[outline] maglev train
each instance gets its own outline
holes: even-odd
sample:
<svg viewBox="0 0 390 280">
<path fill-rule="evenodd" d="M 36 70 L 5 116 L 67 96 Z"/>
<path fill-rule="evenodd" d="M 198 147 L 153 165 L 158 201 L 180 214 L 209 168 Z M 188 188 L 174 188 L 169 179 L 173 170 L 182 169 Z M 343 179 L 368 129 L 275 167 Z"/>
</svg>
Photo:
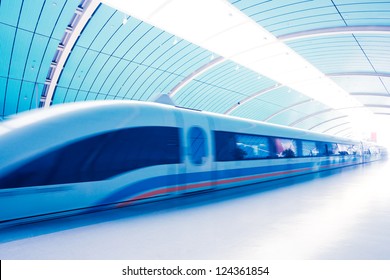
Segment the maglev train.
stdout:
<svg viewBox="0 0 390 280">
<path fill-rule="evenodd" d="M 92 211 L 114 207 L 122 207 L 142 202 L 175 197 L 202 191 L 217 190 L 349 166 L 382 159 L 385 151 L 374 145 L 281 126 L 150 102 L 128 101 L 94 101 L 59 105 L 43 110 L 35 110 L 21 114 L 0 124 L 0 225 L 32 221 L 65 215 Z"/>
</svg>

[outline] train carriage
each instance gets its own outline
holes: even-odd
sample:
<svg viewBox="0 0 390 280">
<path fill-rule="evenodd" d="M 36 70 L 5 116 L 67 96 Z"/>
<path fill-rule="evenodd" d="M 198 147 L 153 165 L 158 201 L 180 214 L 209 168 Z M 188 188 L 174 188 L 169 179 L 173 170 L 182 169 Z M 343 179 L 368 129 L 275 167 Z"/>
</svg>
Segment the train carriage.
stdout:
<svg viewBox="0 0 390 280">
<path fill-rule="evenodd" d="M 94 211 L 101 208 L 126 206 L 136 203 L 181 195 L 196 192 L 222 189 L 364 163 L 383 158 L 384 149 L 371 144 L 285 127 L 155 103 L 131 101 L 95 101 L 54 106 L 47 110 L 38 110 L 22 114 L 0 124 L 0 223 L 4 224 L 34 220 L 78 212 Z"/>
</svg>

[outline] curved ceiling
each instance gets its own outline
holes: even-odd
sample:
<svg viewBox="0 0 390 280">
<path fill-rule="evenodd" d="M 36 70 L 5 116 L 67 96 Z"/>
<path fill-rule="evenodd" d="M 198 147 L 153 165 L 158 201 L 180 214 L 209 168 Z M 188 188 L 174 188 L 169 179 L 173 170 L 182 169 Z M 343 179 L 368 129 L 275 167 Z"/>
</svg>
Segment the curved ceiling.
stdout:
<svg viewBox="0 0 390 280">
<path fill-rule="evenodd" d="M 390 1 L 338 0 L 285 0 L 281 1 L 223 0 L 194 1 L 200 5 L 204 3 L 221 2 L 236 14 L 253 22 L 270 34 L 276 43 L 288 47 L 293 55 L 302 58 L 321 73 L 320 81 L 328 81 L 348 94 L 342 106 L 333 107 L 326 102 L 327 94 L 318 100 L 291 84 L 279 80 L 266 71 L 237 62 L 236 55 L 223 55 L 224 49 L 219 53 L 180 34 L 170 33 L 157 24 L 150 24 L 148 20 L 140 20 L 137 14 L 119 11 L 109 6 L 111 1 L 81 0 L 1 0 L 0 5 L 0 117 L 5 118 L 19 112 L 61 103 L 91 100 L 117 99 L 151 100 L 159 93 L 169 94 L 177 105 L 197 109 L 253 119 L 347 137 L 354 133 L 354 126 L 350 108 L 368 111 L 376 115 L 390 115 Z M 158 0 L 149 12 L 159 12 L 176 1 Z M 199 27 L 205 18 L 200 13 L 197 17 Z M 202 10 L 212 9 L 213 5 L 203 5 Z M 275 68 L 291 67 L 286 63 L 282 66 L 275 64 Z M 177 15 L 185 16 L 184 11 L 176 10 Z M 218 11 L 212 10 L 206 12 L 213 14 Z M 311 83 L 307 77 L 304 84 Z M 179 0 L 184 3 L 192 0 Z"/>
</svg>

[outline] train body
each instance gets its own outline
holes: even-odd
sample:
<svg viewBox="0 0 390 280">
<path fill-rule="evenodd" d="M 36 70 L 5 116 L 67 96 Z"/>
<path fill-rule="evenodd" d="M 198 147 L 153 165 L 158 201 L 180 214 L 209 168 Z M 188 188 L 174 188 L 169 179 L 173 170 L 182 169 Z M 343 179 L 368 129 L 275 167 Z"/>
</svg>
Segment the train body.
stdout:
<svg viewBox="0 0 390 280">
<path fill-rule="evenodd" d="M 274 125 L 154 103 L 131 101 L 97 101 L 60 105 L 48 109 L 28 112 L 0 124 L 0 224 L 23 222 L 108 207 L 121 207 L 141 202 L 173 197 L 200 191 L 217 190 L 354 165 L 381 159 L 385 151 L 375 146 L 368 146 L 360 142 Z"/>
</svg>

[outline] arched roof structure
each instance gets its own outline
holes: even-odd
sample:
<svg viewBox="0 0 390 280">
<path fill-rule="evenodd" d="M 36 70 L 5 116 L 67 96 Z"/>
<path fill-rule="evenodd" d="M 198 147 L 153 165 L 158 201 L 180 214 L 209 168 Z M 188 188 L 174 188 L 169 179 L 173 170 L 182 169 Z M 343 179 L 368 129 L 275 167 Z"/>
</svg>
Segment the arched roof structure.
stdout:
<svg viewBox="0 0 390 280">
<path fill-rule="evenodd" d="M 222 11 L 212 9 L 221 5 L 229 11 L 227 17 L 233 20 L 247 20 L 252 29 L 255 24 L 270 35 L 259 39 L 254 32 L 252 39 L 267 42 L 258 49 L 246 50 L 246 58 L 242 53 L 233 53 L 233 46 L 218 47 L 218 52 L 201 43 L 197 45 L 191 34 L 175 34 L 175 25 L 170 30 L 166 30 L 157 15 L 176 4 L 179 0 L 131 1 L 137 5 L 142 2 L 149 4 L 137 9 L 117 6 L 120 1 L 74 0 L 1 0 L 0 5 L 0 118 L 6 118 L 17 113 L 54 104 L 80 101 L 110 99 L 152 100 L 159 93 L 169 94 L 177 105 L 197 109 L 264 121 L 348 137 L 353 133 L 354 126 L 351 114 L 369 113 L 379 115 L 390 115 L 390 1 L 344 0 L 292 0 L 282 1 L 258 0 L 214 0 L 202 1 L 180 0 L 181 5 L 200 5 L 196 15 L 195 32 L 198 23 L 200 34 L 208 15 L 216 15 Z M 309 85 L 310 91 L 320 91 L 322 84 L 328 84 L 347 96 L 341 96 L 336 107 L 326 101 L 333 93 L 322 92 L 320 99 L 307 95 L 308 91 L 285 78 L 278 80 L 276 71 L 283 72 L 284 67 L 294 75 L 294 65 L 287 63 L 300 58 L 317 72 L 318 77 L 301 77 L 300 84 Z M 278 58 L 263 57 L 257 60 L 264 65 L 269 58 L 275 63 L 265 69 L 251 63 L 262 50 L 271 49 L 277 44 L 290 50 Z M 234 36 L 230 38 L 223 38 L 227 33 L 246 24 L 238 23 L 225 31 L 223 21 L 214 23 L 224 30 L 207 40 L 235 40 Z M 186 11 L 176 8 L 177 18 L 176 26 L 180 26 Z"/>
</svg>

